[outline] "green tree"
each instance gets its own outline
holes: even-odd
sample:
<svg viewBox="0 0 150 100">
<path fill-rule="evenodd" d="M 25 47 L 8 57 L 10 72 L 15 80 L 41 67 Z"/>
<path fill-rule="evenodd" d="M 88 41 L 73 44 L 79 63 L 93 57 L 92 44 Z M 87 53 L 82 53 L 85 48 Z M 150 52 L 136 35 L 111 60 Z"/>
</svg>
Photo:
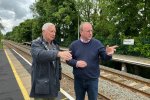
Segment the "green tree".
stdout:
<svg viewBox="0 0 150 100">
<path fill-rule="evenodd" d="M 10 34 L 13 32 L 7 32 L 4 36 L 3 38 L 7 40 L 10 40 Z"/>
<path fill-rule="evenodd" d="M 51 23 L 55 24 L 56 28 L 56 39 L 60 41 L 60 38 L 64 38 L 71 39 L 76 38 L 77 40 L 78 25 L 77 19 L 78 21 L 78 14 L 76 10 L 74 0 L 66 0 L 62 1 L 58 0 L 52 1 L 54 0 L 40 0 L 31 6 L 30 7 L 30 8 L 33 13 L 35 18 L 33 22 L 33 27 L 32 32 L 34 36 L 39 36 L 41 34 L 42 30 L 42 25 L 47 22 L 51 22 Z M 38 28 L 38 32 L 37 30 Z M 68 44 L 70 44 L 69 42 Z"/>
<path fill-rule="evenodd" d="M 3 27 L 2 23 L 0 23 L 0 31 L 3 30 L 4 30 L 4 25 Z M 1 22 L 1 17 L 0 20 Z"/>
<path fill-rule="evenodd" d="M 95 8 L 94 13 L 92 17 L 93 17 L 93 23 L 95 23 L 94 26 L 94 38 L 100 38 L 105 37 L 103 38 L 110 37 L 118 37 L 116 33 L 117 33 L 117 29 L 114 21 L 113 20 L 113 15 L 111 15 L 112 9 L 109 9 L 109 6 L 114 4 L 112 3 L 114 2 L 110 2 L 109 0 L 96 0 L 97 2 L 97 7 Z M 115 10 L 115 7 L 114 8 Z"/>
<path fill-rule="evenodd" d="M 32 28 L 32 40 L 36 39 L 36 38 L 41 36 L 42 34 L 42 23 L 41 25 L 42 21 L 39 20 L 41 19 L 35 19 L 37 18 L 33 19 Z M 42 17 L 41 16 L 41 18 L 42 18 Z"/>
<path fill-rule="evenodd" d="M 38 38 L 36 37 L 40 37 L 42 34 L 42 27 L 44 23 L 49 22 L 51 22 L 47 20 L 46 14 L 46 10 L 44 6 L 45 6 L 44 3 L 47 3 L 48 0 L 39 0 L 34 3 L 29 7 L 33 15 L 34 20 L 33 18 L 32 29 L 32 40 Z"/>
<path fill-rule="evenodd" d="M 92 21 L 92 17 L 91 17 L 95 8 L 96 8 L 96 3 L 98 3 L 94 0 L 76 0 L 77 2 L 76 3 L 76 7 L 80 16 L 81 16 L 81 19 L 80 20 L 84 22 L 86 21 L 92 23 L 94 23 Z"/>
<path fill-rule="evenodd" d="M 114 5 L 110 5 L 109 8 L 114 10 L 111 12 L 110 12 L 113 17 L 114 15 L 113 19 L 116 24 L 116 26 L 119 30 L 119 32 L 124 33 L 125 36 L 137 36 L 138 38 L 139 34 L 142 36 L 146 36 L 143 34 L 147 34 L 148 36 L 150 35 L 146 33 L 149 31 L 149 26 L 148 28 L 149 20 L 150 12 L 149 7 L 149 3 L 150 1 L 148 0 L 109 0 L 114 3 L 112 4 Z M 117 9 L 114 9 L 115 8 Z"/>
<path fill-rule="evenodd" d="M 33 23 L 32 19 L 28 19 L 26 20 L 25 21 L 25 22 L 20 23 L 16 30 L 13 30 L 13 31 L 15 35 L 15 41 L 17 42 L 30 41 L 32 40 L 32 23 Z"/>
<path fill-rule="evenodd" d="M 0 23 L 0 42 L 3 37 L 3 33 L 2 35 L 1 31 L 4 30 L 4 25 L 3 27 L 2 23 Z M 1 22 L 1 17 L 0 20 Z"/>
</svg>

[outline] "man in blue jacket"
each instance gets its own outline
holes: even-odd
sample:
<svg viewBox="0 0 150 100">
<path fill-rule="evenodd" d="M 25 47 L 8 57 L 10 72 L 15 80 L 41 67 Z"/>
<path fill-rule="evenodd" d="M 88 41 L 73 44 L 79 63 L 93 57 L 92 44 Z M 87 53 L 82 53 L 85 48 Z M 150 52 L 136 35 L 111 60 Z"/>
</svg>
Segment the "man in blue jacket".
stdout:
<svg viewBox="0 0 150 100">
<path fill-rule="evenodd" d="M 118 46 L 115 46 L 109 47 L 109 45 L 107 45 L 106 50 L 103 45 L 100 41 L 92 38 L 93 34 L 93 31 L 92 26 L 89 22 L 85 22 L 80 25 L 80 31 L 81 37 L 80 39 L 73 42 L 70 46 L 69 51 L 71 51 L 72 57 L 72 59 L 68 61 L 66 61 L 69 65 L 73 67 L 74 81 L 74 87 L 76 96 L 76 100 L 84 100 L 86 91 L 87 91 L 88 96 L 88 100 L 97 100 L 98 92 L 98 79 L 100 75 L 99 60 L 99 56 L 105 61 L 110 61 L 115 50 L 117 49 L 114 49 Z"/>
<path fill-rule="evenodd" d="M 70 51 L 60 51 L 59 47 L 56 40 L 54 40 L 56 33 L 56 29 L 54 24 L 50 23 L 47 23 L 43 25 L 42 30 L 43 35 L 35 40 L 31 42 L 31 46 L 30 50 L 33 62 L 32 61 L 31 74 L 31 80 L 32 84 L 31 88 L 30 97 L 34 98 L 34 100 L 57 100 L 55 99 L 58 95 L 58 91 L 60 90 L 60 84 L 59 80 L 61 80 L 61 66 L 60 57 L 66 60 L 71 60 L 72 58 L 72 54 L 71 56 Z"/>
</svg>

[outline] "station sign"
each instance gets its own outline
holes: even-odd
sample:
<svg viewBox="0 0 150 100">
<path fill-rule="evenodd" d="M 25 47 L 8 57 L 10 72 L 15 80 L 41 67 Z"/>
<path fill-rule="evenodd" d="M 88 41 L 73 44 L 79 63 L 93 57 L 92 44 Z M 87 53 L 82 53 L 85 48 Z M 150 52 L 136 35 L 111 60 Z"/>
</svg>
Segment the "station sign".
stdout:
<svg viewBox="0 0 150 100">
<path fill-rule="evenodd" d="M 134 45 L 134 39 L 124 39 L 123 42 L 124 45 Z"/>
<path fill-rule="evenodd" d="M 64 38 L 61 38 L 61 42 L 65 41 L 64 40 Z"/>
</svg>

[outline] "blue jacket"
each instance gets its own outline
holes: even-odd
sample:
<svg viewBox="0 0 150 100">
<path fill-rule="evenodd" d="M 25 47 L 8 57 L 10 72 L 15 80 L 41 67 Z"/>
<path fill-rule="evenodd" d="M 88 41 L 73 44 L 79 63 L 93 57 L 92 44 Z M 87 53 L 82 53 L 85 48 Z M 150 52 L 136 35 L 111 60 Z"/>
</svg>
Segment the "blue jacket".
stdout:
<svg viewBox="0 0 150 100">
<path fill-rule="evenodd" d="M 56 48 L 56 50 L 46 50 L 45 46 L 42 44 L 42 40 L 47 46 L 49 46 L 47 41 L 44 38 L 43 40 L 43 36 L 41 36 L 41 37 L 36 40 L 35 40 L 31 42 L 31 46 L 30 50 L 33 62 L 32 61 L 31 74 L 31 80 L 32 84 L 31 88 L 30 97 L 39 98 L 56 98 L 58 96 L 58 92 L 60 89 L 60 85 L 59 80 L 61 80 L 61 65 L 60 58 L 57 58 L 57 54 L 60 50 L 58 46 L 55 41 L 54 39 L 53 42 Z"/>
<path fill-rule="evenodd" d="M 92 38 L 88 43 L 82 43 L 80 39 L 73 42 L 70 46 L 69 51 L 73 51 L 71 52 L 72 56 L 72 59 L 68 61 L 66 61 L 69 65 L 73 67 L 73 73 L 75 77 L 85 79 L 91 79 L 98 78 L 100 74 L 99 61 L 99 55 L 105 62 L 106 60 L 106 62 L 111 60 L 112 56 L 108 56 L 106 53 L 106 51 L 103 45 L 100 41 L 97 40 Z M 79 60 L 85 61 L 87 64 L 88 65 L 84 68 L 77 67 L 76 65 Z"/>
</svg>

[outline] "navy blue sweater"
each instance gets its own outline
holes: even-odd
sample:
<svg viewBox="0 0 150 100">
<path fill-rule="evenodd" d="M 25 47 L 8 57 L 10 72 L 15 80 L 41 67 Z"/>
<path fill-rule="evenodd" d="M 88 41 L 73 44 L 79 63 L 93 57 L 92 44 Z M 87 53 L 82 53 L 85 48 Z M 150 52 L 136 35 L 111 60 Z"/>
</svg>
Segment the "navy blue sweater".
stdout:
<svg viewBox="0 0 150 100">
<path fill-rule="evenodd" d="M 71 52 L 72 56 L 72 59 L 68 61 L 66 61 L 67 63 L 68 64 L 73 67 L 73 72 L 74 76 L 80 78 L 85 79 L 98 78 L 100 74 L 99 61 L 99 56 L 105 61 L 110 61 L 112 57 L 113 56 L 109 56 L 106 54 L 106 50 L 103 45 L 100 41 L 92 38 L 89 43 L 83 43 L 80 39 L 73 42 L 70 46 L 69 51 L 73 51 Z M 80 68 L 78 67 L 77 69 L 76 65 L 77 61 L 79 61 L 80 60 L 85 61 L 87 64 L 88 65 L 84 68 Z"/>
</svg>

